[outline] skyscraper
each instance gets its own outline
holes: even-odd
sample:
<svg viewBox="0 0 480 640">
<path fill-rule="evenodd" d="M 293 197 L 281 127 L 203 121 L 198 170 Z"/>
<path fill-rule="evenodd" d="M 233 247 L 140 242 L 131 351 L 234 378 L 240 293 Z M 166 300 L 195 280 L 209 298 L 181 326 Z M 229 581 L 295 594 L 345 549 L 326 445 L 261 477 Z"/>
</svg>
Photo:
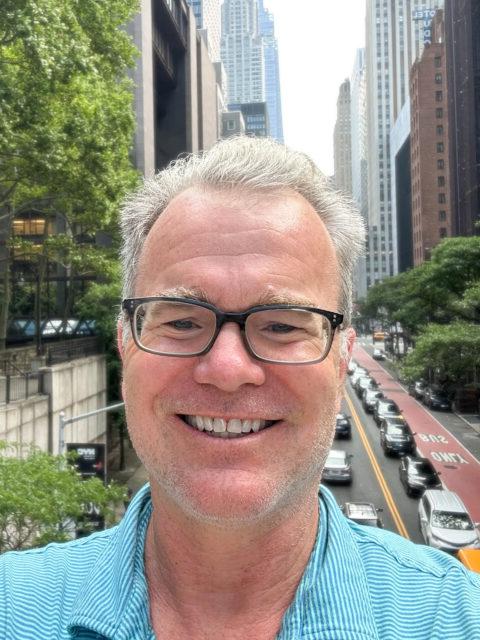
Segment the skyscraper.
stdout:
<svg viewBox="0 0 480 640">
<path fill-rule="evenodd" d="M 478 0 L 445 0 L 445 42 L 447 58 L 448 104 L 450 123 L 449 141 L 450 145 L 450 173 L 452 192 L 453 231 L 455 235 L 480 235 L 480 133 L 480 5 Z"/>
<path fill-rule="evenodd" d="M 265 70 L 265 95 L 267 104 L 270 130 L 270 135 L 280 142 L 283 142 L 283 128 L 282 113 L 279 70 L 278 47 L 274 29 L 274 18 L 271 12 L 264 8 L 263 0 L 258 0 L 259 22 L 259 29 L 263 42 L 263 46 Z"/>
<path fill-rule="evenodd" d="M 224 0 L 221 10 L 222 21 L 221 52 L 221 58 L 227 74 L 227 104 L 258 102 L 265 102 L 265 70 L 262 38 L 259 32 L 257 0 Z"/>
<path fill-rule="evenodd" d="M 210 57 L 214 63 L 220 60 L 221 15 L 220 0 L 187 0 L 193 10 L 197 23 L 197 27 L 201 32 L 206 41 Z"/>
<path fill-rule="evenodd" d="M 350 83 L 351 109 L 351 188 L 353 200 L 366 222 L 368 218 L 368 194 L 367 131 L 366 81 L 365 48 L 357 50 Z M 367 285 L 366 270 L 366 258 L 362 257 L 358 262 L 354 283 L 356 298 L 363 298 L 366 294 Z"/>
<path fill-rule="evenodd" d="M 352 193 L 352 167 L 351 144 L 351 109 L 350 82 L 347 78 L 340 86 L 337 102 L 337 116 L 334 131 L 334 179 L 335 187 L 346 195 L 350 197 Z"/>
<path fill-rule="evenodd" d="M 369 242 L 367 272 L 372 284 L 398 272 L 396 213 L 392 207 L 392 170 L 390 154 L 390 132 L 404 104 L 409 98 L 409 76 L 411 65 L 421 53 L 425 44 L 431 42 L 431 21 L 435 13 L 435 9 L 443 7 L 443 0 L 367 0 L 367 19 L 366 50 L 367 72 L 368 136 L 369 159 L 368 168 L 369 197 L 368 236 Z"/>
</svg>

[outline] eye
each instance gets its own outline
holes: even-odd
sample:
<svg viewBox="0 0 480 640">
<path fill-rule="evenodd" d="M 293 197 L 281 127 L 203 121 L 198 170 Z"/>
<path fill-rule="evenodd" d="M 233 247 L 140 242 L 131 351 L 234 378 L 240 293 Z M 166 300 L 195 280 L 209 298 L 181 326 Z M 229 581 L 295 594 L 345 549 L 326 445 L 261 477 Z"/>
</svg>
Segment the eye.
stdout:
<svg viewBox="0 0 480 640">
<path fill-rule="evenodd" d="M 180 319 L 176 320 L 172 320 L 164 324 L 178 330 L 188 330 L 200 328 L 200 326 L 193 321 L 189 319 Z"/>
</svg>

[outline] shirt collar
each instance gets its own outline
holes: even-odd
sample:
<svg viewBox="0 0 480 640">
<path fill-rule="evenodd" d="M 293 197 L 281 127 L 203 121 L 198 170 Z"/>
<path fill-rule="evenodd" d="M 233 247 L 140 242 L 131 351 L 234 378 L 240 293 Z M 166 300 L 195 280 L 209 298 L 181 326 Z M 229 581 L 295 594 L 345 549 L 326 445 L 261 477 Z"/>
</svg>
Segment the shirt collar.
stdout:
<svg viewBox="0 0 480 640">
<path fill-rule="evenodd" d="M 292 603 L 285 614 L 278 640 L 297 640 L 301 638 L 321 638 L 325 640 L 344 640 L 348 637 L 358 640 L 378 640 L 367 580 L 361 557 L 349 526 L 330 491 L 322 486 L 320 497 L 320 524 L 316 542 Z M 122 521 L 111 535 L 104 550 L 80 592 L 68 626 L 73 637 L 80 638 L 82 627 L 110 640 L 126 640 L 133 637 L 155 638 L 150 624 L 148 590 L 144 570 L 144 551 L 145 537 L 152 508 L 149 485 L 145 485 L 134 497 Z"/>
</svg>

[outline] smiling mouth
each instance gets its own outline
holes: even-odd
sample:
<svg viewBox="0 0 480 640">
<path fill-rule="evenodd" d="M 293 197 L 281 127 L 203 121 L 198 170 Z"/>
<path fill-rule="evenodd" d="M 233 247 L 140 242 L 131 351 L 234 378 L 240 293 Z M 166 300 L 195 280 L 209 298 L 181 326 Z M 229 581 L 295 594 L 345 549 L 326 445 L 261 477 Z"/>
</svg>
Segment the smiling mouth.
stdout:
<svg viewBox="0 0 480 640">
<path fill-rule="evenodd" d="M 212 417 L 192 415 L 181 415 L 180 418 L 191 427 L 208 435 L 213 437 L 230 439 L 233 438 L 240 438 L 263 430 L 275 424 L 276 420 L 265 420 L 257 419 L 253 420 L 236 418 L 227 420 L 219 417 L 212 418 Z"/>
</svg>

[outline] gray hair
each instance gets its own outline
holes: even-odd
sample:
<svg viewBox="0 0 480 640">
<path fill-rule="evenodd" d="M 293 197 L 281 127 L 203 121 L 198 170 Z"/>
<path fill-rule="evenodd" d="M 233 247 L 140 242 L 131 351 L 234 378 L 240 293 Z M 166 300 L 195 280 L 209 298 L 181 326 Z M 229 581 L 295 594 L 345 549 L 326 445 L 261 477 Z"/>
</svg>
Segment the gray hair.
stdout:
<svg viewBox="0 0 480 640">
<path fill-rule="evenodd" d="M 354 265 L 364 249 L 365 231 L 363 220 L 360 214 L 346 198 L 334 190 L 327 179 L 307 155 L 291 150 L 269 138 L 256 138 L 243 136 L 230 138 L 219 142 L 203 153 L 179 158 L 151 179 L 145 180 L 144 184 L 124 202 L 121 212 L 120 224 L 123 240 L 121 255 L 123 268 L 123 297 L 133 297 L 138 264 L 145 239 L 151 228 L 173 198 L 189 188 L 240 189 L 255 193 L 271 193 L 288 189 L 300 194 L 310 203 L 322 220 L 332 240 L 336 253 L 341 281 L 340 288 L 339 312 L 344 314 L 344 328 L 350 324 L 352 304 L 352 281 Z"/>
</svg>

